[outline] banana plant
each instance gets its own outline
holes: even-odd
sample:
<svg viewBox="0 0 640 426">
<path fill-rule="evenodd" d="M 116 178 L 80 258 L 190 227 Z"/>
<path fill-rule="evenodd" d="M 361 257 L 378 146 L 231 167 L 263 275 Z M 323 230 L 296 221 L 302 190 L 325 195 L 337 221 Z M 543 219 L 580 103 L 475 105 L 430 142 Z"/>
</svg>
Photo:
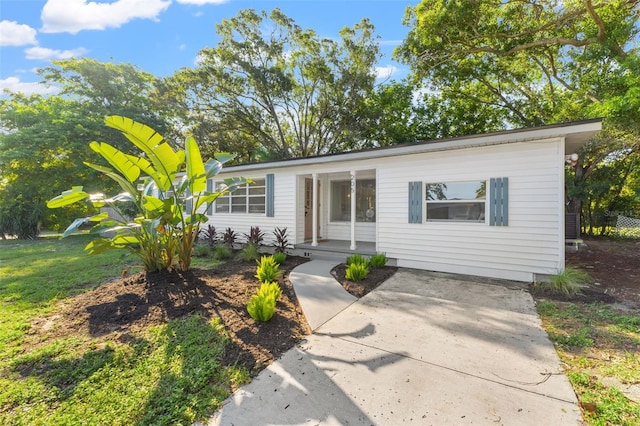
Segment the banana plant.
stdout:
<svg viewBox="0 0 640 426">
<path fill-rule="evenodd" d="M 208 221 L 204 207 L 224 195 L 251 181 L 244 178 L 229 178 L 215 191 L 207 191 L 206 181 L 217 175 L 225 163 L 235 157 L 227 153 L 216 154 L 214 159 L 203 162 L 197 142 L 191 137 L 186 138 L 184 150 L 174 150 L 161 135 L 151 128 L 143 124 L 122 116 L 110 116 L 105 119 L 106 125 L 118 130 L 143 153 L 139 156 L 127 154 L 105 142 L 90 142 L 89 147 L 104 158 L 109 166 L 85 162 L 87 166 L 103 173 L 118 183 L 123 192 L 113 197 L 107 197 L 102 193 L 89 194 L 78 185 L 52 199 L 46 204 L 50 208 L 59 208 L 78 202 L 87 202 L 97 209 L 108 206 L 114 209 L 123 220 L 112 218 L 105 212 L 76 220 L 64 231 L 62 238 L 66 237 L 86 223 L 96 222 L 89 233 L 98 236 L 84 248 L 91 254 L 97 254 L 109 249 L 129 249 L 141 259 L 146 271 L 157 271 L 177 267 L 184 272 L 190 268 L 192 253 L 200 225 Z M 122 209 L 124 204 L 133 205 L 137 215 L 128 221 Z"/>
</svg>

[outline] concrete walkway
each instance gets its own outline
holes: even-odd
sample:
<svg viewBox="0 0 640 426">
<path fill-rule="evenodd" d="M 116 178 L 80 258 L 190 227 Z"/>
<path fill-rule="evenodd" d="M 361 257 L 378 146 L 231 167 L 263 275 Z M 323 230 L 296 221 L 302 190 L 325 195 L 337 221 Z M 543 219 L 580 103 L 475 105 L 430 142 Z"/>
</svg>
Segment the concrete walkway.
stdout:
<svg viewBox="0 0 640 426">
<path fill-rule="evenodd" d="M 330 273 L 333 268 L 340 263 L 339 261 L 321 260 L 313 260 L 297 267 L 290 273 L 289 277 L 303 311 L 312 330 L 315 330 L 356 301 L 357 298 L 346 292 Z"/>
<path fill-rule="evenodd" d="M 394 425 L 398 424 L 437 425 L 495 424 L 500 425 L 578 425 L 583 424 L 575 395 L 562 369 L 554 349 L 541 327 L 531 296 L 521 289 L 487 283 L 462 277 L 402 269 L 375 291 L 350 304 L 348 297 L 337 295 L 341 289 L 318 277 L 326 278 L 332 264 L 313 261 L 289 276 L 298 292 L 297 282 L 304 281 L 300 302 L 306 314 L 314 318 L 316 331 L 302 343 L 289 351 L 232 396 L 210 421 L 210 425 Z M 303 288 L 307 283 L 326 285 L 327 294 Z"/>
</svg>

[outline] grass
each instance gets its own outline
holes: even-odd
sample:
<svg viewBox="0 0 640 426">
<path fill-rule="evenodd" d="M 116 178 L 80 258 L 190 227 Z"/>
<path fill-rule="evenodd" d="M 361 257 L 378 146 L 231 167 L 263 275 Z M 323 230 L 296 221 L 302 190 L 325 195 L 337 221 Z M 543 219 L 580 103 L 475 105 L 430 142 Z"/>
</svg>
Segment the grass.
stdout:
<svg viewBox="0 0 640 426">
<path fill-rule="evenodd" d="M 591 281 L 590 276 L 585 272 L 570 266 L 567 266 L 564 270 L 553 275 L 549 276 L 548 280 L 536 284 L 536 288 L 545 293 L 569 295 L 575 295 L 580 293 L 582 287 Z"/>
<path fill-rule="evenodd" d="M 640 405 L 627 398 L 619 387 L 629 384 L 640 384 L 640 316 L 637 311 L 630 312 L 618 310 L 611 306 L 597 303 L 589 304 L 543 301 L 538 304 L 538 311 L 542 319 L 543 324 L 556 348 L 571 382 L 583 407 L 590 407 L 582 411 L 585 419 L 590 425 L 640 425 Z"/>
<path fill-rule="evenodd" d="M 80 335 L 33 343 L 28 334 L 32 321 L 54 311 L 58 302 L 122 274 L 123 268 L 133 272 L 139 269 L 132 256 L 122 251 L 113 251 L 97 256 L 84 255 L 83 248 L 89 238 L 78 236 L 63 240 L 47 239 L 32 242 L 16 241 L 0 241 L 0 360 L 0 424 L 61 425 L 190 424 L 205 417 L 227 397 L 230 389 L 249 380 L 246 370 L 221 366 L 219 361 L 227 343 L 227 335 L 217 320 L 208 321 L 197 315 L 175 319 L 161 326 L 151 327 L 125 341 Z"/>
</svg>

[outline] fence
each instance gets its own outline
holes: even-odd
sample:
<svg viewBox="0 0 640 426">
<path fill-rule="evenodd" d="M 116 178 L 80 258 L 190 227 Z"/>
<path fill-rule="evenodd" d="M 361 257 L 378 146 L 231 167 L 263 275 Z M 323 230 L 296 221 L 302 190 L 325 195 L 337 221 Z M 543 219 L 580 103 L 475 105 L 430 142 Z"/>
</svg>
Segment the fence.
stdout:
<svg viewBox="0 0 640 426">
<path fill-rule="evenodd" d="M 626 216 L 618 215 L 617 218 L 615 234 L 620 237 L 631 238 L 640 238 L 640 219 L 627 217 Z"/>
</svg>

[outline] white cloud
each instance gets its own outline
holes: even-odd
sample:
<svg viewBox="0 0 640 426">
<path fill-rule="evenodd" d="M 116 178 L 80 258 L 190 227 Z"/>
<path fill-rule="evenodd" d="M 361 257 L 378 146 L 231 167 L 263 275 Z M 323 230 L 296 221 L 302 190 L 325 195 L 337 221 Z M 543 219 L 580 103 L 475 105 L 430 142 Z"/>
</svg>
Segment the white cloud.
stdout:
<svg viewBox="0 0 640 426">
<path fill-rule="evenodd" d="M 0 94 L 4 93 L 5 91 L 20 92 L 27 95 L 34 94 L 39 94 L 43 95 L 59 93 L 59 88 L 55 86 L 50 86 L 35 82 L 22 82 L 16 77 L 9 77 L 5 79 L 0 79 Z"/>
<path fill-rule="evenodd" d="M 36 30 L 24 24 L 20 24 L 15 21 L 4 20 L 0 22 L 0 46 L 20 46 L 33 44 L 37 44 L 36 37 Z"/>
<path fill-rule="evenodd" d="M 169 7 L 171 0 L 119 0 L 109 3 L 89 2 L 85 0 L 48 0 L 42 10 L 41 17 L 43 24 L 41 31 L 49 33 L 67 32 L 73 34 L 83 30 L 103 30 L 107 28 L 116 28 L 136 18 L 157 20 L 158 15 Z"/>
<path fill-rule="evenodd" d="M 387 65 L 389 66 L 381 67 L 375 67 L 376 80 L 377 79 L 387 79 L 396 74 L 400 71 L 399 70 L 398 68 L 392 65 Z"/>
<path fill-rule="evenodd" d="M 70 50 L 60 50 L 41 47 L 33 47 L 25 50 L 26 56 L 27 59 L 36 60 L 68 59 L 69 59 L 86 54 L 88 50 L 84 48 L 78 48 Z"/>
<path fill-rule="evenodd" d="M 223 4 L 228 2 L 228 0 L 177 0 L 177 3 L 186 4 L 198 5 L 213 4 Z"/>
</svg>

